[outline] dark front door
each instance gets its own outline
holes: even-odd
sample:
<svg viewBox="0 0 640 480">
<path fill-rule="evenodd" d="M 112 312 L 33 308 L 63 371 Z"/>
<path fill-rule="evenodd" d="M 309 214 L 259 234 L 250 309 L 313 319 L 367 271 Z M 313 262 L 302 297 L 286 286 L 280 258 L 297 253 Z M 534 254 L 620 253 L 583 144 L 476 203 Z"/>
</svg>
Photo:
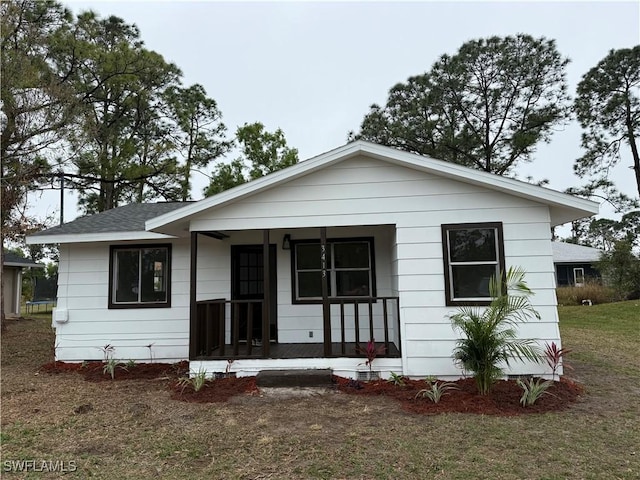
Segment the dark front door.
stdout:
<svg viewBox="0 0 640 480">
<path fill-rule="evenodd" d="M 231 296 L 233 300 L 264 300 L 264 266 L 263 245 L 234 245 L 231 251 L 232 267 L 232 285 Z M 263 342 L 263 307 L 261 302 L 249 303 L 239 302 L 232 305 L 232 319 L 236 316 L 236 309 L 239 320 L 238 332 L 232 330 L 232 342 L 236 337 L 242 342 L 247 341 L 249 323 L 251 323 L 251 339 L 256 343 Z M 269 341 L 277 341 L 277 306 L 276 245 L 270 245 L 269 255 L 270 259 L 269 273 L 270 293 L 270 328 Z"/>
</svg>

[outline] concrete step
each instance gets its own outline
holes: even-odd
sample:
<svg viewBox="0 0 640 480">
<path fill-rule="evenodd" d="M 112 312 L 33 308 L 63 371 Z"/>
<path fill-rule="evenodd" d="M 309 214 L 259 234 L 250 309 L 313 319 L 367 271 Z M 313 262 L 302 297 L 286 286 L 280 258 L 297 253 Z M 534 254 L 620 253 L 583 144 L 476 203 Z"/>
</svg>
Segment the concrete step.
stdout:
<svg viewBox="0 0 640 480">
<path fill-rule="evenodd" d="M 261 387 L 328 387 L 332 385 L 332 369 L 301 369 L 299 370 L 270 370 L 260 371 L 256 378 L 256 386 Z"/>
</svg>

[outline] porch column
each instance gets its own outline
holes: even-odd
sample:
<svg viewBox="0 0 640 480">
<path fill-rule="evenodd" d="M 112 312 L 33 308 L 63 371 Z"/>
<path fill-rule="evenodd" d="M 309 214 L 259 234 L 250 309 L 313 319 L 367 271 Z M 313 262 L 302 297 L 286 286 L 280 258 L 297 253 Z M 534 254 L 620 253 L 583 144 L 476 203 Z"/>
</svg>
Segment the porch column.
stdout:
<svg viewBox="0 0 640 480">
<path fill-rule="evenodd" d="M 329 358 L 332 354 L 331 324 L 330 311 L 330 305 L 328 296 L 327 275 L 327 252 L 326 231 L 326 227 L 321 227 L 320 230 L 321 256 L 322 299 L 324 342 L 324 356 Z"/>
<path fill-rule="evenodd" d="M 262 348 L 264 357 L 268 357 L 270 352 L 270 288 L 270 268 L 271 264 L 270 259 L 269 230 L 264 228 L 263 233 L 263 293 L 264 295 L 262 309 L 263 307 L 262 320 Z"/>
<path fill-rule="evenodd" d="M 197 283 L 197 253 L 198 243 L 197 238 L 198 232 L 191 232 L 190 261 L 190 317 L 189 340 L 189 360 L 195 359 L 197 355 L 197 307 L 196 303 Z"/>
</svg>

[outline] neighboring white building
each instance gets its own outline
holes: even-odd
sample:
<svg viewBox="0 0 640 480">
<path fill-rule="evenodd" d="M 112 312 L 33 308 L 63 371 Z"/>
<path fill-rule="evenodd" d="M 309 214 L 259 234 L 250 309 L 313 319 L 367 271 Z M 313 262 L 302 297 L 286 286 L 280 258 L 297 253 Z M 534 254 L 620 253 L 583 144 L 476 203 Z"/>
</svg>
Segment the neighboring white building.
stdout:
<svg viewBox="0 0 640 480">
<path fill-rule="evenodd" d="M 366 366 L 354 347 L 371 339 L 386 347 L 384 356 L 375 360 L 374 370 L 414 376 L 460 377 L 461 373 L 451 356 L 457 338 L 448 317 L 461 304 L 488 304 L 487 279 L 494 273 L 515 265 L 526 269 L 528 285 L 536 292 L 533 301 L 542 318 L 520 326 L 520 336 L 560 343 L 550 227 L 597 213 L 598 204 L 527 183 L 361 141 L 357 141 L 209 198 L 191 203 L 134 204 L 81 219 L 28 237 L 28 243 L 60 243 L 58 303 L 54 315 L 57 360 L 74 361 L 102 358 L 101 346 L 114 345 L 116 359 L 190 360 L 194 370 L 224 371 L 228 363 L 240 375 L 252 375 L 263 369 L 332 368 L 336 374 L 353 377 Z M 542 365 L 513 363 L 511 373 L 545 373 Z"/>
<path fill-rule="evenodd" d="M 6 251 L 5 255 L 2 273 L 4 310 L 6 317 L 21 317 L 22 288 L 22 276 L 23 270 L 33 268 L 44 268 L 44 265 L 18 255 L 12 252 Z"/>
</svg>

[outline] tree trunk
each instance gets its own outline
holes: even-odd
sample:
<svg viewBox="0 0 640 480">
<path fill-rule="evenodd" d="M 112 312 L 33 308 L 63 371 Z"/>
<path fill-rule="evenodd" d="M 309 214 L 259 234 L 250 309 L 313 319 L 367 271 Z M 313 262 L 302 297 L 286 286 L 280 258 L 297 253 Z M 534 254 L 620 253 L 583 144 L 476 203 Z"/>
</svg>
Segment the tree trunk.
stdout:
<svg viewBox="0 0 640 480">
<path fill-rule="evenodd" d="M 640 195 L 640 157 L 637 146 L 632 124 L 631 117 L 631 107 L 629 99 L 627 95 L 626 104 L 626 125 L 628 133 L 628 138 L 632 153 L 634 165 L 633 168 L 635 172 L 635 177 L 637 185 L 638 194 Z"/>
<path fill-rule="evenodd" d="M 6 322 L 4 300 L 4 264 L 5 260 L 4 249 L 4 235 L 0 232 L 0 244 L 2 244 L 2 249 L 0 252 L 0 331 L 6 331 Z"/>
</svg>

